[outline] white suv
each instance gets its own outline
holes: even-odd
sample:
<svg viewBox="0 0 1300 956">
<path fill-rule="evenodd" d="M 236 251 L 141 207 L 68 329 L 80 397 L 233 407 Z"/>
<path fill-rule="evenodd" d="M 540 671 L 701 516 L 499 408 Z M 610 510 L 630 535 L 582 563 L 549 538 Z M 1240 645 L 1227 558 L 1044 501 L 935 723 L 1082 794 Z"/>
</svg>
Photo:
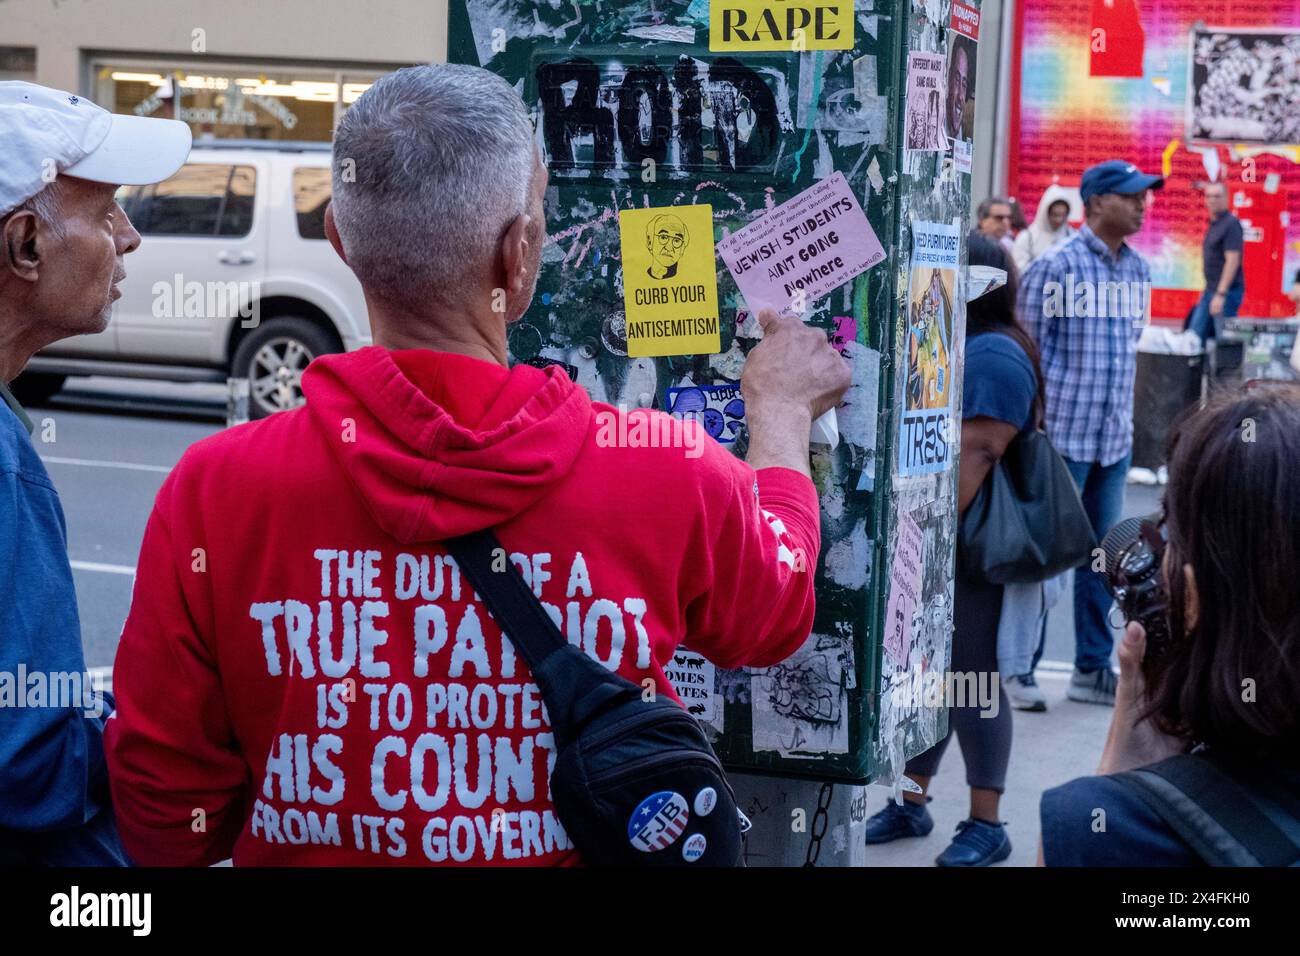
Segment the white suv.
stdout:
<svg viewBox="0 0 1300 956">
<path fill-rule="evenodd" d="M 57 392 L 68 375 L 111 375 L 187 381 L 223 381 L 228 375 L 250 379 L 250 415 L 259 417 L 301 404 L 300 374 L 315 356 L 370 345 L 370 331 L 361 286 L 325 239 L 323 222 L 331 186 L 329 145 L 243 142 L 197 144 L 185 166 L 172 178 L 155 186 L 123 187 L 118 197 L 144 241 L 125 261 L 127 275 L 105 332 L 65 340 L 35 356 L 16 384 L 23 400 L 38 402 Z"/>
</svg>

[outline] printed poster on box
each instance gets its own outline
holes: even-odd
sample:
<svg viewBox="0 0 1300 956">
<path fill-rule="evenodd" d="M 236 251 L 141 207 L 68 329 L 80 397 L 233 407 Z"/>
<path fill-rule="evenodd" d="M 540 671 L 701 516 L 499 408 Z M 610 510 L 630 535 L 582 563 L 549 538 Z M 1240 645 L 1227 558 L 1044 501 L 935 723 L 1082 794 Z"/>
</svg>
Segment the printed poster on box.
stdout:
<svg viewBox="0 0 1300 956">
<path fill-rule="evenodd" d="M 913 246 L 909 287 L 904 318 L 904 347 L 905 365 L 902 371 L 902 407 L 898 445 L 898 472 L 900 476 L 924 475 L 946 470 L 951 460 L 951 443 L 958 431 L 952 420 L 952 352 L 956 272 L 959 264 L 960 232 L 956 225 L 916 221 L 912 223 Z"/>
</svg>

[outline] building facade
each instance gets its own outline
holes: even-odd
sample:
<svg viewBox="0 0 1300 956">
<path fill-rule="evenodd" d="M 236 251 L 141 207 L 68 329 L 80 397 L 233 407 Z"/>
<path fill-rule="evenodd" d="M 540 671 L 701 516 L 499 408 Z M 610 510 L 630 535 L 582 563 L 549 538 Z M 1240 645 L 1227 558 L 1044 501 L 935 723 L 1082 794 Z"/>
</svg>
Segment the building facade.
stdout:
<svg viewBox="0 0 1300 956">
<path fill-rule="evenodd" d="M 25 79 L 81 94 L 116 112 L 181 119 L 190 124 L 197 142 L 227 139 L 328 141 L 341 113 L 377 76 L 403 66 L 446 59 L 447 0 L 419 3 L 408 0 L 277 0 L 273 3 L 216 3 L 188 0 L 7 0 L 0 11 L 0 79 Z"/>
</svg>

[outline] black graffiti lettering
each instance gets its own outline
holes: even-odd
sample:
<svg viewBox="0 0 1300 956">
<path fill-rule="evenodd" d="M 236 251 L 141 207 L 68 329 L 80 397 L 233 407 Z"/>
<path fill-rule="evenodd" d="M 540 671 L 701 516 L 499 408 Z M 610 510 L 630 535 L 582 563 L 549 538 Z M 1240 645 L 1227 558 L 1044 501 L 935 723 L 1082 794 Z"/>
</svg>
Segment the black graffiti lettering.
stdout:
<svg viewBox="0 0 1300 956">
<path fill-rule="evenodd" d="M 618 135 L 623 148 L 626 162 L 639 166 L 646 157 L 661 165 L 666 160 L 672 125 L 672 94 L 667 79 L 660 70 L 649 66 L 638 66 L 627 71 L 618 94 Z M 641 120 L 643 100 L 649 100 L 650 124 L 650 137 L 648 142 L 643 138 Z"/>
<path fill-rule="evenodd" d="M 550 164 L 557 169 L 574 168 L 577 164 L 573 141 L 575 136 L 591 130 L 594 146 L 593 165 L 611 167 L 614 163 L 614 117 L 607 111 L 596 107 L 601 75 L 596 65 L 589 59 L 576 58 L 561 63 L 543 64 L 538 70 L 539 91 L 544 115 L 543 133 Z M 566 105 L 564 85 L 576 80 L 577 86 L 570 103 Z"/>
<path fill-rule="evenodd" d="M 677 137 L 679 145 L 681 163 L 688 167 L 701 165 L 703 161 L 702 93 L 695 62 L 689 57 L 682 55 L 674 68 L 673 84 L 678 94 L 678 122 Z"/>
<path fill-rule="evenodd" d="M 776 147 L 780 134 L 775 96 L 755 71 L 732 58 L 722 58 L 711 64 L 709 71 L 710 96 L 714 115 L 714 134 L 719 166 L 729 170 L 746 169 L 760 164 Z M 747 141 L 741 142 L 738 135 L 738 118 L 742 108 L 742 96 L 754 114 L 754 124 Z"/>
<path fill-rule="evenodd" d="M 585 166 L 608 168 L 616 164 L 615 137 L 622 148 L 624 165 L 640 166 L 647 157 L 659 165 L 671 160 L 686 168 L 698 168 L 704 164 L 704 99 L 707 95 L 713 122 L 711 131 L 717 166 L 725 170 L 743 170 L 761 166 L 775 154 L 781 132 L 776 98 L 760 74 L 732 58 L 721 58 L 710 64 L 706 82 L 701 83 L 698 61 L 683 55 L 675 63 L 671 80 L 653 63 L 629 68 L 615 86 L 608 75 L 603 86 L 599 66 L 583 57 L 538 66 L 537 75 L 546 158 L 552 169 L 562 170 Z M 576 139 L 590 133 L 594 144 L 591 159 L 579 158 Z M 739 134 L 742 114 L 750 128 L 746 139 Z M 671 149 L 674 138 L 678 147 L 674 156 Z M 573 90 L 566 96 L 565 84 Z M 649 124 L 644 123 L 648 107 Z"/>
</svg>

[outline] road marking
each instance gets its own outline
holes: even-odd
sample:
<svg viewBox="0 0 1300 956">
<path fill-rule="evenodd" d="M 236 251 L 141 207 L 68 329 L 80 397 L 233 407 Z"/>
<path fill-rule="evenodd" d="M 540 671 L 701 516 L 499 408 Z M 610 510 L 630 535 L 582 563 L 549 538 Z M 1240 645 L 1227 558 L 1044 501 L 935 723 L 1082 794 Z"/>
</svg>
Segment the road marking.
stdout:
<svg viewBox="0 0 1300 956">
<path fill-rule="evenodd" d="M 51 464 L 68 465 L 88 467 L 110 468 L 168 474 L 173 468 L 163 466 L 126 462 L 118 462 L 49 456 L 42 456 L 42 461 Z"/>
<path fill-rule="evenodd" d="M 70 564 L 73 569 L 77 570 L 135 576 L 137 567 L 84 561 L 71 560 Z"/>
<path fill-rule="evenodd" d="M 1068 680 L 1073 672 L 1075 666 L 1067 661 L 1046 660 L 1040 660 L 1035 673 L 1037 677 L 1053 680 Z"/>
</svg>

